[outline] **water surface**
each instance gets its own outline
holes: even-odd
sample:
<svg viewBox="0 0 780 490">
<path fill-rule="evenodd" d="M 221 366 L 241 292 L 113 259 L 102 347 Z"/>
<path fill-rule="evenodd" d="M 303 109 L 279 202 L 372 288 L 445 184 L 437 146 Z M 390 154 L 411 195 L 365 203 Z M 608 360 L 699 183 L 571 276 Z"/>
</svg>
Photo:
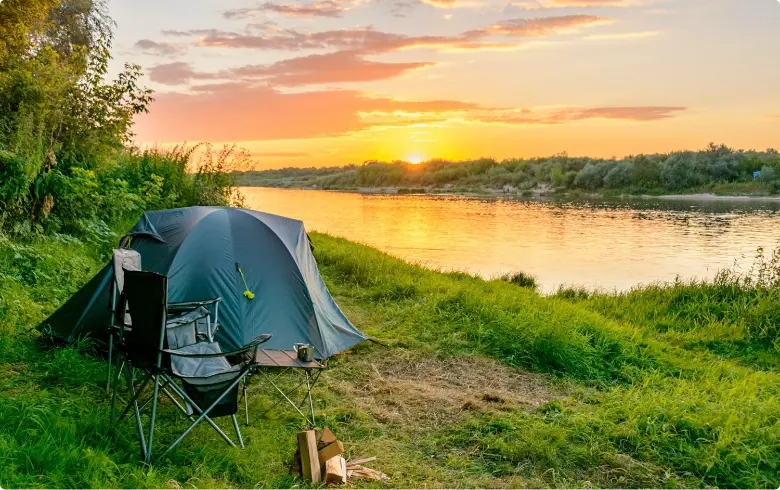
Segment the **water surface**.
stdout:
<svg viewBox="0 0 780 490">
<path fill-rule="evenodd" d="M 488 278 L 521 270 L 534 275 L 544 290 L 551 291 L 562 285 L 579 285 L 591 288 L 626 289 L 636 284 L 687 278 L 711 278 L 718 269 L 736 265 L 745 268 L 751 264 L 757 247 L 775 248 L 780 238 L 780 202 L 703 202 L 644 200 L 630 201 L 546 202 L 472 198 L 452 196 L 402 196 L 242 187 L 247 207 L 302 220 L 308 230 L 319 231 L 365 243 L 404 259 L 440 269 L 468 271 Z"/>
</svg>

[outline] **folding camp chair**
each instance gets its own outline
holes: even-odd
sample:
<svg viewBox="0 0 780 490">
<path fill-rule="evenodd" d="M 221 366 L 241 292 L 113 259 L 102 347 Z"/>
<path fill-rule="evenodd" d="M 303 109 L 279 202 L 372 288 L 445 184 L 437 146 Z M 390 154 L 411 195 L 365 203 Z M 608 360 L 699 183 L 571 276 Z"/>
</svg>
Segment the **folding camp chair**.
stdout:
<svg viewBox="0 0 780 490">
<path fill-rule="evenodd" d="M 109 345 L 106 388 L 108 392 L 111 381 L 111 372 L 114 361 L 113 357 L 115 340 L 119 337 L 120 342 L 122 335 L 131 328 L 132 320 L 122 296 L 124 284 L 124 270 L 141 271 L 141 255 L 135 250 L 127 248 L 115 248 L 113 252 L 112 262 L 113 276 L 109 290 L 109 308 L 111 315 L 109 326 Z M 219 327 L 218 320 L 220 297 L 210 300 L 191 302 L 168 303 L 169 327 L 184 326 L 191 322 L 195 323 L 196 333 L 199 337 L 214 341 L 214 335 Z M 214 308 L 214 322 L 211 321 L 211 313 L 208 308 L 212 304 Z M 125 361 L 119 360 L 117 369 L 122 369 Z"/>
<path fill-rule="evenodd" d="M 252 369 L 252 362 L 260 345 L 272 337 L 268 334 L 259 336 L 246 346 L 239 350 L 223 353 L 217 343 L 204 341 L 172 349 L 168 340 L 177 342 L 186 336 L 167 334 L 168 304 L 167 300 L 168 284 L 167 277 L 156 273 L 125 270 L 124 293 L 132 319 L 132 328 L 126 332 L 122 341 L 116 345 L 127 358 L 133 367 L 146 373 L 137 392 L 131 374 L 130 379 L 131 399 L 121 416 L 121 420 L 133 408 L 139 436 L 142 456 L 147 463 L 151 463 L 158 397 L 161 392 L 165 395 L 192 420 L 191 424 L 156 460 L 163 458 L 175 447 L 202 421 L 206 420 L 230 446 L 236 447 L 234 443 L 213 421 L 211 417 L 231 416 L 239 443 L 243 449 L 243 442 L 235 415 L 238 410 L 238 385 Z M 147 439 L 141 419 L 141 411 L 151 402 L 150 426 Z M 138 401 L 149 381 L 153 382 L 152 396 L 139 407 Z M 227 361 L 227 357 L 239 359 L 238 365 L 232 365 Z M 191 338 L 197 337 L 194 326 L 191 322 Z M 177 396 L 190 408 L 191 412 L 178 401 Z"/>
</svg>

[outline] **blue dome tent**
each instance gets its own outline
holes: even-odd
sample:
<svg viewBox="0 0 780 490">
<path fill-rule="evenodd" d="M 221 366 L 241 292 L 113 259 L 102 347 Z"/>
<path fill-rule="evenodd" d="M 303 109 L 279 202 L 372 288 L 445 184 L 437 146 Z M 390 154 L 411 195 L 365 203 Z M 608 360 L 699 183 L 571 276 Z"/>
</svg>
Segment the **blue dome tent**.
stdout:
<svg viewBox="0 0 780 490">
<path fill-rule="evenodd" d="M 189 207 L 176 209 L 146 212 L 122 240 L 122 244 L 140 252 L 143 269 L 167 275 L 169 279 L 169 302 L 197 301 L 217 297 L 223 298 L 219 308 L 220 327 L 216 334 L 216 340 L 224 350 L 238 349 L 262 333 L 271 333 L 273 338 L 263 346 L 268 350 L 291 350 L 295 342 L 314 345 L 316 358 L 325 359 L 367 339 L 352 325 L 335 303 L 322 280 L 312 253 L 312 246 L 301 221 L 251 210 L 223 207 Z M 108 305 L 109 287 L 113 272 L 109 264 L 38 328 L 69 342 L 88 335 L 98 337 L 105 336 L 110 319 Z"/>
</svg>

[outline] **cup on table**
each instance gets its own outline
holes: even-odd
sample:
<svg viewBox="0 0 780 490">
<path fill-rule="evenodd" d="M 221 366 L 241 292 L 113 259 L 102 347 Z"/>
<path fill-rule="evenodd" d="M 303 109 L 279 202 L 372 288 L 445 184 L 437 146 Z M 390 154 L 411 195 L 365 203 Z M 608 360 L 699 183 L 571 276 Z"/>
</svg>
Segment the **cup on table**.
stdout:
<svg viewBox="0 0 780 490">
<path fill-rule="evenodd" d="M 311 362 L 313 358 L 313 346 L 308 344 L 302 343 L 295 343 L 294 346 L 294 350 L 296 351 L 298 360 L 304 362 Z"/>
</svg>

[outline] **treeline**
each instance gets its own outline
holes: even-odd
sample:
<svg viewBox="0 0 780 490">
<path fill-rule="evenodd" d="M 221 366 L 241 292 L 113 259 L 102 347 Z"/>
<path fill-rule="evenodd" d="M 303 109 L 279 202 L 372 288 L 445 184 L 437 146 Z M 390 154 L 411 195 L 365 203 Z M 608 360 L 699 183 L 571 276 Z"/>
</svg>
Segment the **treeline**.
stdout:
<svg viewBox="0 0 780 490">
<path fill-rule="evenodd" d="M 368 162 L 364 164 L 330 168 L 288 168 L 255 172 L 239 173 L 239 183 L 243 185 L 261 185 L 277 187 L 358 188 L 363 187 L 392 187 L 438 189 L 487 189 L 521 191 L 542 187 L 557 191 L 576 189 L 593 192 L 614 189 L 634 194 L 680 192 L 712 189 L 715 185 L 738 184 L 746 191 L 772 193 L 780 193 L 780 154 L 776 150 L 756 151 L 735 150 L 724 145 L 711 144 L 701 151 L 683 151 L 664 154 L 642 154 L 619 159 L 599 159 L 584 157 L 570 157 L 565 154 L 542 158 L 497 160 L 484 158 L 476 160 L 455 162 L 440 160 L 433 160 L 416 165 L 405 162 Z"/>
<path fill-rule="evenodd" d="M 93 233 L 121 220 L 136 216 L 144 209 L 199 204 L 228 204 L 235 201 L 234 177 L 224 172 L 246 163 L 247 156 L 231 147 L 216 152 L 199 146 L 181 147 L 170 150 L 140 150 L 131 146 L 133 117 L 147 111 L 153 94 L 138 83 L 142 74 L 139 66 L 127 64 L 115 80 L 107 80 L 114 24 L 107 12 L 107 0 L 5 0 L 0 3 L 0 232 L 17 235 L 48 232 Z"/>
</svg>

